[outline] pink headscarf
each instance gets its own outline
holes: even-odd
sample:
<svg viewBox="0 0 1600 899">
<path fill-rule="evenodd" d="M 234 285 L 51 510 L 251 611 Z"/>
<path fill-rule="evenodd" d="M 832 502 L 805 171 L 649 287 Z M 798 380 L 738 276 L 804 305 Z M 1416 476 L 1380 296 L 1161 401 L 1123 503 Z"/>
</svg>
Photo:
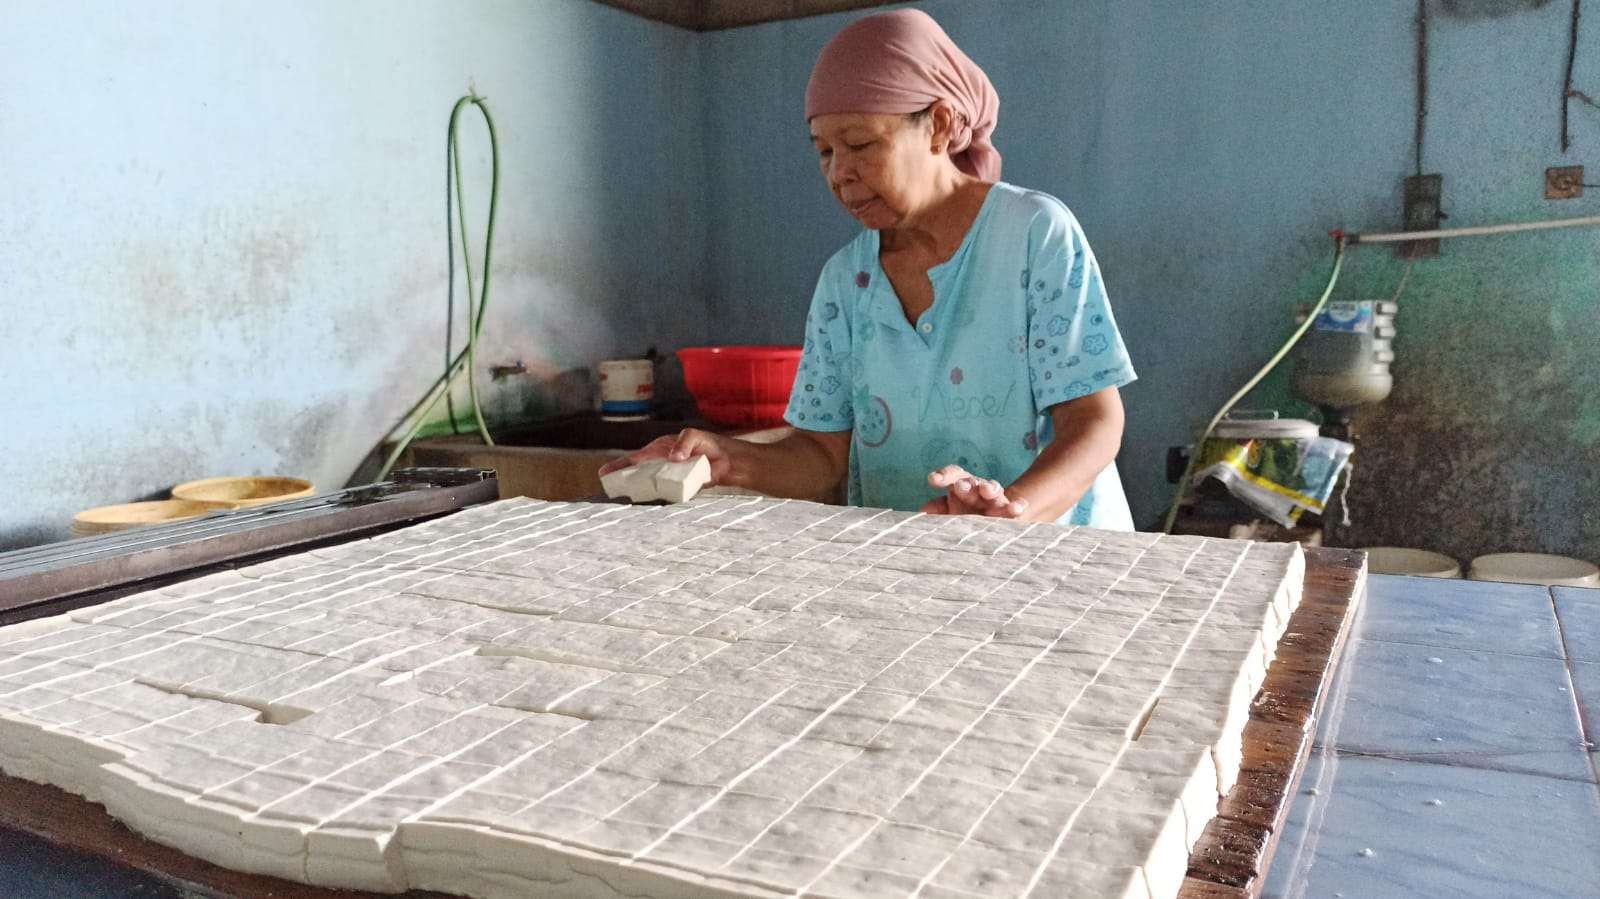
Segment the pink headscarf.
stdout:
<svg viewBox="0 0 1600 899">
<path fill-rule="evenodd" d="M 998 120 L 999 99 L 987 75 L 960 50 L 932 17 L 918 10 L 904 9 L 863 17 L 846 26 L 821 51 L 806 90 L 806 119 L 834 113 L 905 114 L 922 111 L 938 100 L 947 100 L 962 117 L 949 151 L 958 169 L 987 181 L 999 180 L 1002 157 L 989 140 Z"/>
</svg>

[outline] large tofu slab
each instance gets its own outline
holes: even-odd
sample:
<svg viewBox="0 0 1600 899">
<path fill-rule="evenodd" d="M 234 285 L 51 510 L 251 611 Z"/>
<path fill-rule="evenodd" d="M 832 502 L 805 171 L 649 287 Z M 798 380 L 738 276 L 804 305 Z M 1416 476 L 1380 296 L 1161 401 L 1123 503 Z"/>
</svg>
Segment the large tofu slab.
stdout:
<svg viewBox="0 0 1600 899">
<path fill-rule="evenodd" d="M 676 897 L 1172 897 L 1181 883 L 1189 852 L 1236 775 L 1247 709 L 1300 592 L 1304 561 L 1295 547 L 725 497 L 654 507 L 503 501 L 381 536 L 206 577 L 0 631 L 0 769 L 89 797 L 142 834 L 218 864 L 322 885 L 384 891 L 431 889 L 477 896 Z M 707 475 L 703 458 L 612 488 L 687 501 Z"/>
</svg>

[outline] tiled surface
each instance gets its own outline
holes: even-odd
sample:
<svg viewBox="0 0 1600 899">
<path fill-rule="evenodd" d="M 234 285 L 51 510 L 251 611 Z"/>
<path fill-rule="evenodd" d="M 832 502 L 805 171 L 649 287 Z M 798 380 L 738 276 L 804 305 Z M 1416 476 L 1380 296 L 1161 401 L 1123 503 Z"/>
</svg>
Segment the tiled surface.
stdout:
<svg viewBox="0 0 1600 899">
<path fill-rule="evenodd" d="M 1600 662 L 1572 662 L 1571 671 L 1581 712 L 1588 727 L 1591 740 L 1599 733 L 1595 728 L 1600 728 Z M 1595 750 L 1600 750 L 1600 746 L 1589 747 Z"/>
<path fill-rule="evenodd" d="M 1216 796 L 1213 750 L 1244 717 L 1242 689 L 1265 674 L 1263 639 L 1276 640 L 1304 577 L 1297 547 L 1076 529 L 962 516 L 926 516 L 739 497 L 656 508 L 508 500 L 384 535 L 221 573 L 0 632 L 0 759 L 9 773 L 87 792 L 135 829 L 219 864 L 337 887 L 446 889 L 475 895 L 556 892 L 580 872 L 602 871 L 620 895 L 657 895 L 675 883 L 764 895 L 1052 896 L 1096 891 L 1095 883 L 1183 876 L 1185 810 Z"/>
<path fill-rule="evenodd" d="M 1315 836 L 1320 833 L 1338 766 L 1338 757 L 1330 750 L 1316 746 L 1309 755 L 1299 788 L 1284 824 L 1272 860 L 1263 894 L 1264 899 L 1281 899 L 1291 883 L 1302 881 L 1316 859 L 1317 842 Z"/>
<path fill-rule="evenodd" d="M 1290 897 L 1482 897 L 1486 899 L 1577 899 L 1600 896 L 1600 797 L 1593 784 L 1494 771 L 1346 756 L 1339 758 L 1331 791 L 1308 799 L 1326 802 L 1315 838 L 1315 864 L 1271 878 L 1265 896 L 1283 899 Z M 1293 843 L 1278 850 L 1295 852 Z"/>
<path fill-rule="evenodd" d="M 1587 751 L 1579 703 L 1591 728 L 1600 723 L 1600 663 L 1568 660 L 1591 656 L 1600 645 L 1600 591 L 1374 576 L 1336 683 L 1343 686 L 1319 723 L 1319 742 L 1285 826 L 1263 895 L 1276 899 L 1330 899 L 1334 897 L 1600 897 L 1600 752 Z"/>
<path fill-rule="evenodd" d="M 1363 639 L 1555 658 L 1562 658 L 1556 623 L 1549 593 L 1544 587 L 1409 577 L 1373 576 L 1369 588 L 1369 605 L 1360 632 Z"/>
<path fill-rule="evenodd" d="M 1554 588 L 1555 604 L 1560 620 L 1561 630 L 1569 658 L 1575 661 L 1600 662 L 1600 590 L 1588 589 Z"/>
<path fill-rule="evenodd" d="M 1333 738 L 1337 750 L 1433 759 L 1444 764 L 1470 765 L 1581 778 L 1589 777 L 1581 752 L 1582 735 L 1571 695 L 1566 666 L 1562 660 L 1363 640 L 1348 648 L 1347 664 L 1353 665 L 1343 717 Z"/>
</svg>

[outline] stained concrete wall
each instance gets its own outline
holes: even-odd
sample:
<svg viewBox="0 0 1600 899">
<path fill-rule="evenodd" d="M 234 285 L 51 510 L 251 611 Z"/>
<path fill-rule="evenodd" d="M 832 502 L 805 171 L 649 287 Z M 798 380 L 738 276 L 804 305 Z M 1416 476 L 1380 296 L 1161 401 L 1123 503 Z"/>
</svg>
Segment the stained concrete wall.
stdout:
<svg viewBox="0 0 1600 899">
<path fill-rule="evenodd" d="M 153 494 L 181 479 L 221 473 L 286 472 L 338 484 L 443 365 L 442 128 L 450 104 L 472 84 L 490 99 L 502 132 L 506 182 L 485 364 L 521 357 L 537 374 L 487 388 L 491 416 L 511 418 L 550 411 L 554 374 L 651 343 L 794 341 L 820 265 L 854 230 L 820 185 L 801 119 L 801 92 L 816 50 L 850 14 L 696 36 L 579 0 L 526 3 L 168 3 L 158 9 L 82 0 L 0 18 L 0 249 L 7 426 L 0 430 L 0 546 L 60 537 L 74 509 Z M 1125 392 L 1131 418 L 1121 465 L 1138 521 L 1152 523 L 1168 497 L 1161 461 L 1289 331 L 1292 305 L 1316 294 L 1329 262 L 1328 228 L 1389 228 L 1398 222 L 1401 177 L 1411 173 L 1413 4 L 1404 0 L 1166 3 L 1149 0 L 934 0 L 923 4 L 992 75 L 1004 100 L 999 135 L 1008 180 L 1061 195 L 1086 223 L 1143 378 Z M 1451 242 L 1442 258 L 1419 263 L 1404 294 L 1394 396 L 1364 415 L 1351 541 L 1430 546 L 1459 556 L 1516 547 L 1600 557 L 1600 374 L 1595 231 Z M 1573 106 L 1574 151 L 1556 145 L 1568 7 L 1545 0 L 1441 0 L 1434 7 L 1427 169 L 1443 174 L 1451 226 L 1597 212 L 1596 199 L 1544 202 L 1538 186 L 1545 165 L 1600 162 L 1600 111 Z M 1387 252 L 1363 249 L 1350 261 L 1341 298 L 1388 296 L 1403 269 Z M 485 156 L 480 125 L 466 120 L 469 206 L 481 221 Z M 1586 25 L 1575 81 L 1600 96 L 1600 22 Z M 1249 404 L 1291 405 L 1280 377 Z"/>
<path fill-rule="evenodd" d="M 1138 523 L 1151 525 L 1169 500 L 1163 453 L 1206 419 L 1293 328 L 1293 307 L 1320 290 L 1331 258 L 1330 229 L 1389 230 L 1400 221 L 1400 180 L 1413 172 L 1414 3 L 1397 0 L 1175 3 L 1152 0 L 932 0 L 921 4 L 991 76 L 1003 101 L 996 143 L 1005 155 L 1005 180 L 1055 193 L 1077 212 L 1100 258 L 1115 308 L 1142 377 L 1124 392 L 1130 416 L 1121 467 Z M 1350 496 L 1356 525 L 1341 541 L 1427 546 L 1463 557 L 1499 549 L 1531 549 L 1600 558 L 1600 375 L 1599 231 L 1449 242 L 1443 257 L 1418 264 L 1402 299 L 1395 395 L 1361 417 L 1360 463 Z M 802 91 L 817 50 L 851 14 L 709 34 L 705 46 L 708 136 L 719 199 L 709 209 L 712 309 L 726 340 L 795 342 L 820 265 L 855 229 L 825 192 L 803 129 Z M 1570 6 L 1538 0 L 1458 0 L 1433 5 L 1426 169 L 1443 173 L 1449 226 L 1597 213 L 1597 199 L 1543 201 L 1542 172 L 1548 164 L 1600 163 L 1600 110 L 1573 105 L 1574 149 L 1563 156 L 1556 140 Z M 1385 249 L 1361 249 L 1351 259 L 1338 299 L 1388 297 L 1404 269 Z M 1600 20 L 1586 25 L 1575 80 L 1600 95 Z M 1280 376 L 1246 405 L 1295 407 Z"/>
<path fill-rule="evenodd" d="M 701 341 L 705 312 L 701 257 L 705 199 L 696 36 L 582 0 L 437 2 L 72 2 L 10 5 L 0 20 L 0 374 L 7 420 L 0 432 L 0 547 L 58 538 L 81 507 L 148 497 L 186 479 L 222 474 L 291 473 L 336 488 L 443 367 L 445 308 L 444 155 L 446 118 L 455 99 L 473 87 L 488 99 L 500 134 L 503 176 L 492 292 L 480 367 L 521 358 L 534 374 L 484 386 L 491 418 L 549 412 L 555 375 L 611 355 Z M 470 112 L 462 128 L 469 226 L 477 252 L 486 208 L 488 159 L 483 124 Z"/>
</svg>

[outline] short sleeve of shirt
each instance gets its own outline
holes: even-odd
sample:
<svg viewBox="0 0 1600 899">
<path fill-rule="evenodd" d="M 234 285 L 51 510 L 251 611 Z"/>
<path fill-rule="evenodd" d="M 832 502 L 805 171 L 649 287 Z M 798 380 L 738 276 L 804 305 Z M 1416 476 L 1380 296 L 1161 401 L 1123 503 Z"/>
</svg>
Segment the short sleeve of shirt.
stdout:
<svg viewBox="0 0 1600 899">
<path fill-rule="evenodd" d="M 802 430 L 833 432 L 851 430 L 854 420 L 851 396 L 851 330 L 844 292 L 836 282 L 839 277 L 836 266 L 832 264 L 825 267 L 819 280 L 807 318 L 802 357 L 785 417 L 788 423 Z"/>
<path fill-rule="evenodd" d="M 1057 404 L 1074 400 L 1110 387 L 1119 387 L 1136 380 L 1132 363 L 1112 315 L 1099 267 L 1078 223 L 1065 207 L 1052 202 L 1042 206 L 1030 228 L 1028 262 L 1021 275 L 1021 286 L 1027 297 L 1029 378 L 1036 406 L 1040 411 Z"/>
</svg>

